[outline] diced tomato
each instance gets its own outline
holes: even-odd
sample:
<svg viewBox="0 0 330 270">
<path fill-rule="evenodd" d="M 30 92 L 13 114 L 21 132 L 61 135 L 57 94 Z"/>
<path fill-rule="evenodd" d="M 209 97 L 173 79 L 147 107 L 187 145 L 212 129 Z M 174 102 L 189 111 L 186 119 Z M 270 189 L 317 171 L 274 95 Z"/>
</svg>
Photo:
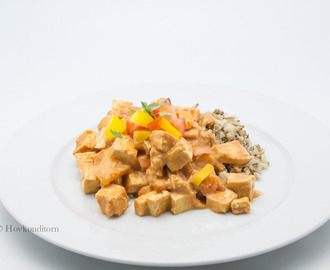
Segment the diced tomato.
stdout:
<svg viewBox="0 0 330 270">
<path fill-rule="evenodd" d="M 157 100 L 158 105 L 159 104 L 162 104 L 167 101 L 167 104 L 164 106 L 158 109 L 152 111 L 153 114 L 157 117 L 159 117 L 158 113 L 161 112 L 166 112 L 170 113 L 175 114 L 175 110 L 173 106 L 171 105 L 170 101 L 165 99 L 166 98 L 161 98 Z M 167 118 L 167 117 L 168 116 L 164 117 Z"/>
<path fill-rule="evenodd" d="M 148 127 L 151 131 L 156 130 L 162 130 L 158 124 L 161 118 L 158 113 L 161 112 L 171 113 L 171 115 L 164 115 L 163 117 L 171 124 L 184 136 L 186 124 L 186 122 L 184 118 L 178 118 L 177 112 L 176 111 L 174 107 L 172 106 L 170 101 L 164 98 L 161 98 L 157 100 L 158 105 L 159 104 L 164 104 L 162 103 L 167 102 L 167 104 L 160 108 L 152 111 L 152 112 L 157 118 L 152 122 L 148 124 Z"/>
<path fill-rule="evenodd" d="M 183 137 L 185 133 L 185 131 L 186 123 L 184 118 L 177 118 L 177 116 L 175 120 L 173 117 L 173 120 L 172 125 L 180 132 Z"/>
<path fill-rule="evenodd" d="M 129 135 L 133 138 L 134 131 L 137 131 L 142 130 L 145 128 L 133 122 L 131 122 L 128 120 L 125 121 L 127 122 L 126 125 L 127 131 Z"/>
<path fill-rule="evenodd" d="M 160 116 L 159 118 L 156 118 L 155 120 L 148 124 L 148 127 L 150 131 L 158 130 L 162 130 L 159 125 L 158 126 L 160 120 L 161 120 Z"/>
</svg>

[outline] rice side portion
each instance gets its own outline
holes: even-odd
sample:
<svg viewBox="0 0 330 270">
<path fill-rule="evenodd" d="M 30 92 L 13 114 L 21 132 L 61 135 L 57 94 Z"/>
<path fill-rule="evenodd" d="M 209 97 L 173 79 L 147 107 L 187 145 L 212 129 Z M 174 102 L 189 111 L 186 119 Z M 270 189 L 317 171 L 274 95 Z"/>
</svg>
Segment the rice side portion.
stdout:
<svg viewBox="0 0 330 270">
<path fill-rule="evenodd" d="M 236 168 L 232 165 L 226 164 L 226 169 L 222 172 L 218 174 L 225 182 L 228 177 L 228 173 L 232 173 L 237 172 L 237 169 L 241 169 L 241 172 L 248 175 L 251 174 L 255 175 L 256 178 L 260 177 L 261 171 L 269 166 L 269 163 L 266 158 L 265 154 L 265 150 L 259 145 L 253 145 L 250 140 L 249 135 L 244 128 L 245 126 L 241 124 L 239 120 L 234 116 L 229 116 L 218 108 L 211 113 L 217 122 L 212 127 L 208 127 L 205 129 L 212 131 L 216 139 L 220 144 L 230 142 L 234 140 L 238 140 L 247 151 L 251 155 L 252 159 L 248 164 L 241 166 L 241 168 Z"/>
</svg>

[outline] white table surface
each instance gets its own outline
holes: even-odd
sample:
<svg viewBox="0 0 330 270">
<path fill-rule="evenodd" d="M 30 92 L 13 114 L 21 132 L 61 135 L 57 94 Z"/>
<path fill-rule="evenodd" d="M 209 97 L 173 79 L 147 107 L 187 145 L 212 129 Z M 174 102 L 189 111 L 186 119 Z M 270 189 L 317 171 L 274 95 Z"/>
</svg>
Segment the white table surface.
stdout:
<svg viewBox="0 0 330 270">
<path fill-rule="evenodd" d="M 62 102 L 85 94 L 118 86 L 146 83 L 201 83 L 223 85 L 263 93 L 282 100 L 308 112 L 330 127 L 330 28 L 330 1 L 175 1 L 74 1 L 76 0 L 32 1 L 0 1 L 0 147 L 19 128 L 37 115 Z M 139 267 L 116 264 L 85 257 L 59 248 L 42 240 L 30 233 L 12 233 L 1 231 L 0 236 L 0 269 L 143 269 Z M 318 230 L 293 244 L 263 255 L 235 262 L 195 268 L 204 269 L 330 269 L 330 221 Z M 0 203 L 0 225 L 18 225 Z M 316 139 L 328 139 L 323 137 L 315 131 Z M 15 179 L 1 179 L 1 181 L 10 181 Z"/>
</svg>

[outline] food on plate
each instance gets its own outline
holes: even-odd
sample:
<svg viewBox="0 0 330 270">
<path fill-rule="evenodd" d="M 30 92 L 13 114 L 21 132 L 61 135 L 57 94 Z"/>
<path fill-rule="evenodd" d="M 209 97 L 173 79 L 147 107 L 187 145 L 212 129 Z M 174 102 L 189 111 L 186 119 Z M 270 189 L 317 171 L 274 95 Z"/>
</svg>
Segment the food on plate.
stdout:
<svg viewBox="0 0 330 270">
<path fill-rule="evenodd" d="M 258 145 L 252 145 L 243 125 L 234 117 L 229 117 L 220 110 L 216 110 L 212 113 L 201 113 L 197 105 L 193 107 L 174 106 L 169 98 L 161 98 L 150 104 L 141 101 L 141 107 L 134 106 L 130 101 L 113 100 L 112 109 L 100 122 L 98 126 L 98 132 L 88 129 L 77 138 L 74 153 L 81 176 L 80 180 L 83 192 L 87 194 L 94 193 L 101 212 L 110 217 L 123 215 L 129 206 L 129 199 L 134 199 L 134 210 L 136 215 L 143 216 L 150 215 L 156 217 L 168 211 L 176 215 L 190 210 L 207 208 L 216 213 L 225 213 L 230 211 L 234 214 L 250 213 L 251 209 L 250 202 L 263 193 L 255 189 L 255 180 L 259 177 L 262 170 L 268 167 L 269 163 L 266 159 L 263 149 Z"/>
</svg>

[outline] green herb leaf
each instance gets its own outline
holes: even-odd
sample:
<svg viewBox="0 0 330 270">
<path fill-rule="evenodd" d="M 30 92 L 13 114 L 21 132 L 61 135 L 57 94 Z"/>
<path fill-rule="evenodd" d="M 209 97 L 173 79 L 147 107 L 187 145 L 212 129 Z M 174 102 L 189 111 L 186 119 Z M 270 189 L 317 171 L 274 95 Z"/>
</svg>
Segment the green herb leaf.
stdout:
<svg viewBox="0 0 330 270">
<path fill-rule="evenodd" d="M 137 110 L 130 109 L 130 115 L 133 115 L 136 111 Z"/>
<path fill-rule="evenodd" d="M 141 101 L 142 107 L 149 115 L 155 119 L 156 117 L 155 116 L 150 110 L 146 102 Z"/>
<path fill-rule="evenodd" d="M 110 131 L 114 136 L 118 138 L 122 138 L 122 136 L 119 132 L 115 131 L 114 131 L 110 129 Z"/>
<path fill-rule="evenodd" d="M 166 100 L 163 104 L 153 103 L 148 106 L 148 107 L 151 111 L 154 110 L 158 109 L 166 105 L 167 105 L 168 101 Z"/>
<path fill-rule="evenodd" d="M 159 117 L 160 116 L 163 116 L 172 115 L 172 113 L 168 112 L 158 112 Z"/>
<path fill-rule="evenodd" d="M 148 114 L 154 118 L 156 118 L 156 116 L 151 112 L 158 109 L 168 104 L 169 101 L 170 103 L 170 99 L 168 97 L 163 104 L 153 103 L 152 102 L 149 106 L 146 102 L 141 101 L 142 107 Z M 166 115 L 171 115 L 169 114 L 163 114 Z"/>
</svg>

